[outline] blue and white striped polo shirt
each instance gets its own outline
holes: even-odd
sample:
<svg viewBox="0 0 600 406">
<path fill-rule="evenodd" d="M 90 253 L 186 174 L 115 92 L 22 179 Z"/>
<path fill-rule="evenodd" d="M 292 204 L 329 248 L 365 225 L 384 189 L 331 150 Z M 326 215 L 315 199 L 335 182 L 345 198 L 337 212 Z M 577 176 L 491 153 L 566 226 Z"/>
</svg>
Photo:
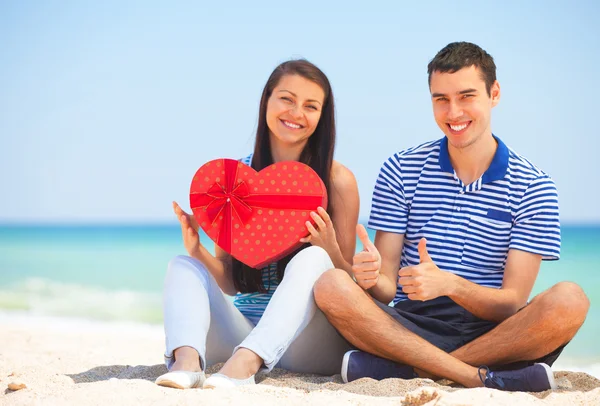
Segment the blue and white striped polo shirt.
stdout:
<svg viewBox="0 0 600 406">
<path fill-rule="evenodd" d="M 277 273 L 277 263 L 275 262 L 262 269 L 262 279 L 263 285 L 268 291 L 264 293 L 257 292 L 249 293 L 237 293 L 234 299 L 234 304 L 242 314 L 255 324 L 257 324 L 264 312 L 279 283 Z M 239 160 L 243 163 L 250 166 L 251 164 L 253 154 Z"/>
<path fill-rule="evenodd" d="M 508 250 L 515 249 L 540 254 L 544 260 L 554 260 L 560 257 L 560 231 L 557 188 L 551 178 L 527 160 L 510 149 L 496 136 L 497 150 L 490 166 L 480 179 L 466 186 L 457 176 L 449 159 L 447 138 L 438 140 L 396 153 L 383 164 L 373 192 L 372 206 L 368 227 L 377 230 L 405 234 L 403 251 L 401 257 L 401 267 L 419 264 L 418 243 L 422 237 L 427 237 L 427 249 L 432 259 L 440 269 L 451 272 L 479 285 L 496 288 L 501 287 Z M 393 303 L 408 299 L 399 286 Z"/>
</svg>

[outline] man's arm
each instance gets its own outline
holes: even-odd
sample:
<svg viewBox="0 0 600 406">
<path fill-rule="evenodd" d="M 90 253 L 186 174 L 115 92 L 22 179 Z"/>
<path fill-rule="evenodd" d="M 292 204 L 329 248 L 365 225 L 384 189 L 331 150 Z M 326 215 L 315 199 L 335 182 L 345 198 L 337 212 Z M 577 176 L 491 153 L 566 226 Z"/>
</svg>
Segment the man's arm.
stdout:
<svg viewBox="0 0 600 406">
<path fill-rule="evenodd" d="M 398 156 L 394 155 L 383 163 L 374 188 L 369 226 L 378 230 L 375 239 L 375 245 L 370 241 L 365 229 L 361 226 L 357 227 L 357 233 L 366 250 L 354 256 L 352 271 L 358 284 L 376 299 L 384 303 L 389 303 L 395 296 L 397 289 L 397 280 L 404 243 L 404 236 L 406 232 L 409 214 L 409 208 L 404 191 L 401 166 Z"/>
<path fill-rule="evenodd" d="M 560 252 L 560 227 L 558 207 L 558 193 L 555 185 L 551 178 L 544 174 L 531 182 L 524 193 L 515 214 L 515 223 L 511 232 L 511 239 L 501 289 L 494 289 L 481 287 L 461 279 L 452 285 L 454 290 L 448 295 L 459 304 L 479 317 L 490 320 L 501 321 L 512 315 L 525 305 L 530 294 L 539 271 L 542 259 L 558 259 Z"/>
<path fill-rule="evenodd" d="M 426 241 L 423 237 L 418 246 L 420 260 L 420 264 L 400 269 L 398 282 L 410 300 L 431 300 L 441 296 L 448 296 L 458 304 L 479 318 L 492 321 L 500 322 L 513 315 L 526 304 L 539 270 L 542 256 L 517 249 L 510 249 L 507 258 L 502 287 L 499 289 L 480 286 L 450 272 L 440 270 L 428 254 L 426 246 Z"/>
<path fill-rule="evenodd" d="M 400 268 L 401 258 L 404 242 L 404 234 L 398 234 L 390 232 L 377 231 L 375 238 L 375 245 L 381 256 L 381 265 L 379 281 L 375 286 L 368 290 L 371 296 L 383 303 L 387 304 L 393 300 L 397 291 L 397 281 L 398 271 Z"/>
<path fill-rule="evenodd" d="M 447 295 L 458 304 L 476 316 L 483 319 L 500 322 L 513 315 L 527 303 L 540 268 L 541 260 L 541 255 L 534 254 L 516 249 L 511 249 L 508 254 L 502 287 L 498 289 L 485 287 L 478 285 L 458 276 L 451 274 L 455 279 L 451 286 Z"/>
<path fill-rule="evenodd" d="M 374 245 L 370 240 L 364 228 L 360 224 L 357 228 L 357 234 L 363 244 L 364 250 L 354 256 L 352 269 L 356 282 L 374 298 L 383 303 L 388 303 L 392 301 L 395 296 L 397 288 L 397 277 L 404 240 L 404 234 L 400 234 L 389 232 L 377 231 Z"/>
</svg>

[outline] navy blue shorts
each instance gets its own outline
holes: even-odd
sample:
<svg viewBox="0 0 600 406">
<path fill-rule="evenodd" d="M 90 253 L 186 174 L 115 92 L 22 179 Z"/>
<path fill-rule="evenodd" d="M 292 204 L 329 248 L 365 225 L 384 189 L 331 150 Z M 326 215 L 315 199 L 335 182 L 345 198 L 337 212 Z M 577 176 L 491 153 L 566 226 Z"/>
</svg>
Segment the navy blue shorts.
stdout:
<svg viewBox="0 0 600 406">
<path fill-rule="evenodd" d="M 440 297 L 433 300 L 423 302 L 408 300 L 398 302 L 393 308 L 375 300 L 379 307 L 394 319 L 406 328 L 444 351 L 449 353 L 459 348 L 490 331 L 498 325 L 498 323 L 481 319 L 477 317 L 447 297 Z M 535 363 L 542 362 L 551 366 L 563 350 L 564 345 L 551 353 L 537 360 L 523 361 L 495 367 L 492 369 L 519 369 Z"/>
</svg>

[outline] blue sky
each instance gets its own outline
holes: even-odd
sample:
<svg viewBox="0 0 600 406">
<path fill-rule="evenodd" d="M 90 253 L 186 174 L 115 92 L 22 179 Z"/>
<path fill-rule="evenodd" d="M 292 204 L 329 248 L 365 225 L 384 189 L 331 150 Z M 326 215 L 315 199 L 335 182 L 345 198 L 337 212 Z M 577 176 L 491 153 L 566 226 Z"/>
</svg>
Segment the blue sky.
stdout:
<svg viewBox="0 0 600 406">
<path fill-rule="evenodd" d="M 433 119 L 427 84 L 426 64 L 448 42 L 463 40 L 478 43 L 495 57 L 503 97 L 491 116 L 493 133 L 551 175 L 558 184 L 563 222 L 600 222 L 598 183 L 600 176 L 598 113 L 600 50 L 600 6 L 594 1 L 417 2 L 373 1 L 358 7 L 344 1 L 320 2 L 210 2 L 107 1 L 99 2 L 84 1 L 26 2 L 0 2 L 0 190 L 0 222 L 56 223 L 174 222 L 170 202 L 176 199 L 187 207 L 189 184 L 196 169 L 211 158 L 244 156 L 252 149 L 260 92 L 275 65 L 292 57 L 305 57 L 319 66 L 331 79 L 337 104 L 338 138 L 336 157 L 357 175 L 361 196 L 361 219 L 368 216 L 372 189 L 380 164 L 393 152 L 442 136 Z"/>
</svg>

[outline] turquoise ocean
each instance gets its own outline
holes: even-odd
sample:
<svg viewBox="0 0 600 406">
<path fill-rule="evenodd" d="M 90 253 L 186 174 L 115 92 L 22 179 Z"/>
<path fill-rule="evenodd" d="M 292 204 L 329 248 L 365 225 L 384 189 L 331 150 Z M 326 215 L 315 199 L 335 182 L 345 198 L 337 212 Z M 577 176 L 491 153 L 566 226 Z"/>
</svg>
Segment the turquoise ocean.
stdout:
<svg viewBox="0 0 600 406">
<path fill-rule="evenodd" d="M 111 321 L 129 321 L 162 325 L 161 295 L 162 285 L 167 264 L 174 255 L 185 254 L 178 225 L 118 226 L 0 225 L 0 312 L 58 317 L 70 317 Z M 600 331 L 600 226 L 573 226 L 563 226 L 561 260 L 543 263 L 532 296 L 563 280 L 574 281 L 582 286 L 592 303 L 586 322 L 575 338 L 567 347 L 556 365 L 564 368 L 586 371 L 600 378 L 600 348 L 597 344 Z M 213 249 L 213 243 L 203 234 L 202 241 L 208 249 Z M 357 249 L 363 248 L 357 240 Z"/>
</svg>

